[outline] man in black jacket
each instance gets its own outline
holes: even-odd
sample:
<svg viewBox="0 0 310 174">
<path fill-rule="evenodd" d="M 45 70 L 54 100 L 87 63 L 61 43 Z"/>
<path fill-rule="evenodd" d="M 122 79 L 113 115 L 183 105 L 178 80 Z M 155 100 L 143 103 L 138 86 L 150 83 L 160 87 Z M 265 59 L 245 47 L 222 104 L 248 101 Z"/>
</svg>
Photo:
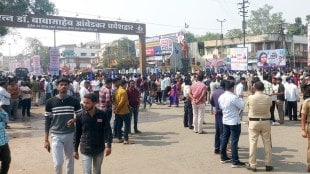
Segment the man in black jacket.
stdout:
<svg viewBox="0 0 310 174">
<path fill-rule="evenodd" d="M 83 101 L 84 107 L 84 111 L 77 116 L 76 122 L 76 126 L 74 140 L 74 149 L 75 147 L 74 155 L 75 159 L 79 159 L 78 148 L 80 144 L 80 150 L 82 154 L 82 160 L 84 173 L 88 173 L 101 174 L 101 166 L 103 159 L 103 153 L 105 150 L 105 156 L 111 155 L 112 132 L 108 116 L 106 113 L 96 108 L 97 96 L 93 93 L 89 93 L 84 95 Z M 93 163 L 93 173 L 91 168 Z"/>
</svg>

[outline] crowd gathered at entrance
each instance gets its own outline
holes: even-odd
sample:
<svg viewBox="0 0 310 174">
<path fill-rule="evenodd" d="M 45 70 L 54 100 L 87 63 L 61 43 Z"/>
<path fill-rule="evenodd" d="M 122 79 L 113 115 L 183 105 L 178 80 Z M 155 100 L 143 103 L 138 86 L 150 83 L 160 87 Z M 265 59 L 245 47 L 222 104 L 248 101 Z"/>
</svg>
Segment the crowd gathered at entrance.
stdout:
<svg viewBox="0 0 310 174">
<path fill-rule="evenodd" d="M 215 121 L 214 154 L 219 154 L 221 163 L 231 163 L 231 168 L 244 167 L 252 171 L 257 171 L 256 152 L 258 137 L 262 136 L 265 152 L 265 171 L 275 170 L 272 165 L 271 126 L 282 126 L 287 121 L 301 121 L 301 135 L 310 141 L 309 117 L 310 113 L 310 73 L 304 70 L 287 72 L 262 70 L 253 72 L 211 73 L 207 74 L 200 72 L 189 74 L 150 74 L 143 76 L 138 74 L 113 76 L 97 74 L 92 77 L 75 75 L 57 77 L 48 76 L 44 77 L 40 76 L 27 79 L 17 79 L 13 77 L 3 77 L 0 83 L 0 147 L 1 173 L 8 173 L 11 160 L 10 150 L 5 129 L 10 129 L 10 123 L 18 120 L 27 121 L 27 117 L 32 117 L 31 106 L 45 106 L 45 136 L 44 147 L 52 154 L 55 173 L 61 173 L 63 164 L 66 158 L 66 170 L 68 174 L 74 173 L 74 159 L 82 159 L 83 173 L 101 173 L 101 167 L 104 156 L 109 156 L 112 152 L 112 143 L 122 143 L 126 145 L 135 144 L 129 138 L 131 133 L 139 134 L 144 132 L 139 129 L 139 109 L 152 109 L 152 105 L 165 105 L 169 107 L 180 107 L 181 103 L 184 107 L 184 113 L 183 126 L 198 134 L 207 134 L 203 127 L 206 107 L 210 106 L 210 114 L 214 115 Z M 247 164 L 239 160 L 238 151 L 238 145 L 242 123 L 248 124 L 249 144 L 249 160 Z M 303 97 L 302 108 L 297 108 L 300 101 L 299 88 Z M 310 173 L 310 152 L 308 147 L 308 169 Z M 245 107 L 248 107 L 248 115 L 243 114 Z M 21 108 L 21 115 L 17 114 L 18 108 Z M 284 119 L 287 114 L 288 119 Z"/>
</svg>

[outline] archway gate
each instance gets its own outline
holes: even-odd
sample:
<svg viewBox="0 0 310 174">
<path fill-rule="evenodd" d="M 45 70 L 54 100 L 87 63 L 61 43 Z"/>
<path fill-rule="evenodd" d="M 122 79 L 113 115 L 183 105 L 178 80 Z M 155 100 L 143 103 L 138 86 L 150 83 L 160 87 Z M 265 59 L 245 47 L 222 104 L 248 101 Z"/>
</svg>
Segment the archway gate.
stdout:
<svg viewBox="0 0 310 174">
<path fill-rule="evenodd" d="M 77 18 L 60 16 L 40 15 L 24 15 L 10 14 L 0 13 L 0 26 L 5 27 L 27 28 L 34 29 L 60 30 L 69 31 L 89 32 L 119 34 L 134 35 L 139 35 L 140 50 L 139 51 L 140 73 L 143 74 L 146 72 L 146 51 L 145 44 L 146 28 L 145 24 L 139 23 L 134 23 L 115 21 L 111 21 L 95 19 Z"/>
</svg>

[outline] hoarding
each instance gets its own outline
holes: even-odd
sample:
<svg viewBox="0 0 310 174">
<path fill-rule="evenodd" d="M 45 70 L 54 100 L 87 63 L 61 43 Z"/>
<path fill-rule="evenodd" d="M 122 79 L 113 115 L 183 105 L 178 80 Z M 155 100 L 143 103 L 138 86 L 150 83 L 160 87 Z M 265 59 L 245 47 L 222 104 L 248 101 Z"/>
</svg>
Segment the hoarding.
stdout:
<svg viewBox="0 0 310 174">
<path fill-rule="evenodd" d="M 33 59 L 33 73 L 32 74 L 37 76 L 41 75 L 41 71 L 40 56 L 38 55 L 34 55 L 32 59 Z"/>
<path fill-rule="evenodd" d="M 276 67 L 281 67 L 286 66 L 286 56 L 287 54 L 286 49 L 275 49 L 273 50 L 261 50 L 257 51 L 257 62 L 258 60 L 257 66 L 261 68 Z"/>
<path fill-rule="evenodd" d="M 173 33 L 169 34 L 157 36 L 146 38 L 146 55 L 147 57 L 160 56 L 167 54 L 171 54 L 173 51 L 173 42 L 177 42 L 178 40 L 178 33 Z M 137 39 L 135 42 L 136 55 L 138 58 L 139 54 L 139 42 Z"/>
<path fill-rule="evenodd" d="M 50 48 L 50 73 L 53 77 L 54 75 L 58 76 L 59 75 L 59 71 L 60 65 L 59 60 L 60 56 L 59 49 L 57 48 Z"/>
<path fill-rule="evenodd" d="M 227 67 L 229 70 L 246 71 L 247 71 L 248 59 L 248 53 L 247 48 L 230 48 L 228 49 L 227 50 L 227 57 L 226 59 Z"/>
</svg>

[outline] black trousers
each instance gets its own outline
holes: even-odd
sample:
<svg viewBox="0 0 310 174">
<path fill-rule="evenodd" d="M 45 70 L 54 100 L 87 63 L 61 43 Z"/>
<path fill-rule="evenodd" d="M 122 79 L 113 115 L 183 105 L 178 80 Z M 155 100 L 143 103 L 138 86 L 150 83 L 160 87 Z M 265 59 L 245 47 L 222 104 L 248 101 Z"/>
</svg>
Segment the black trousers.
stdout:
<svg viewBox="0 0 310 174">
<path fill-rule="evenodd" d="M 297 101 L 287 101 L 287 105 L 289 120 L 297 120 Z M 292 113 L 293 110 L 293 115 Z"/>
<path fill-rule="evenodd" d="M 193 123 L 193 113 L 191 101 L 187 100 L 184 103 L 184 117 L 183 121 L 184 127 L 191 127 Z"/>
<path fill-rule="evenodd" d="M 11 161 L 11 157 L 10 150 L 8 143 L 2 146 L 0 146 L 0 157 L 1 165 L 0 174 L 6 174 L 8 173 Z"/>
<path fill-rule="evenodd" d="M 50 93 L 46 93 L 46 101 L 52 97 L 52 94 Z"/>
<path fill-rule="evenodd" d="M 157 95 L 155 99 L 156 102 L 162 103 L 162 91 L 157 91 Z"/>
<path fill-rule="evenodd" d="M 97 97 L 97 101 L 99 101 L 99 91 L 94 91 L 94 93 Z"/>
<path fill-rule="evenodd" d="M 272 122 L 275 122 L 275 117 L 274 113 L 276 105 L 276 101 L 272 101 L 272 106 L 270 108 L 271 118 Z"/>
</svg>

